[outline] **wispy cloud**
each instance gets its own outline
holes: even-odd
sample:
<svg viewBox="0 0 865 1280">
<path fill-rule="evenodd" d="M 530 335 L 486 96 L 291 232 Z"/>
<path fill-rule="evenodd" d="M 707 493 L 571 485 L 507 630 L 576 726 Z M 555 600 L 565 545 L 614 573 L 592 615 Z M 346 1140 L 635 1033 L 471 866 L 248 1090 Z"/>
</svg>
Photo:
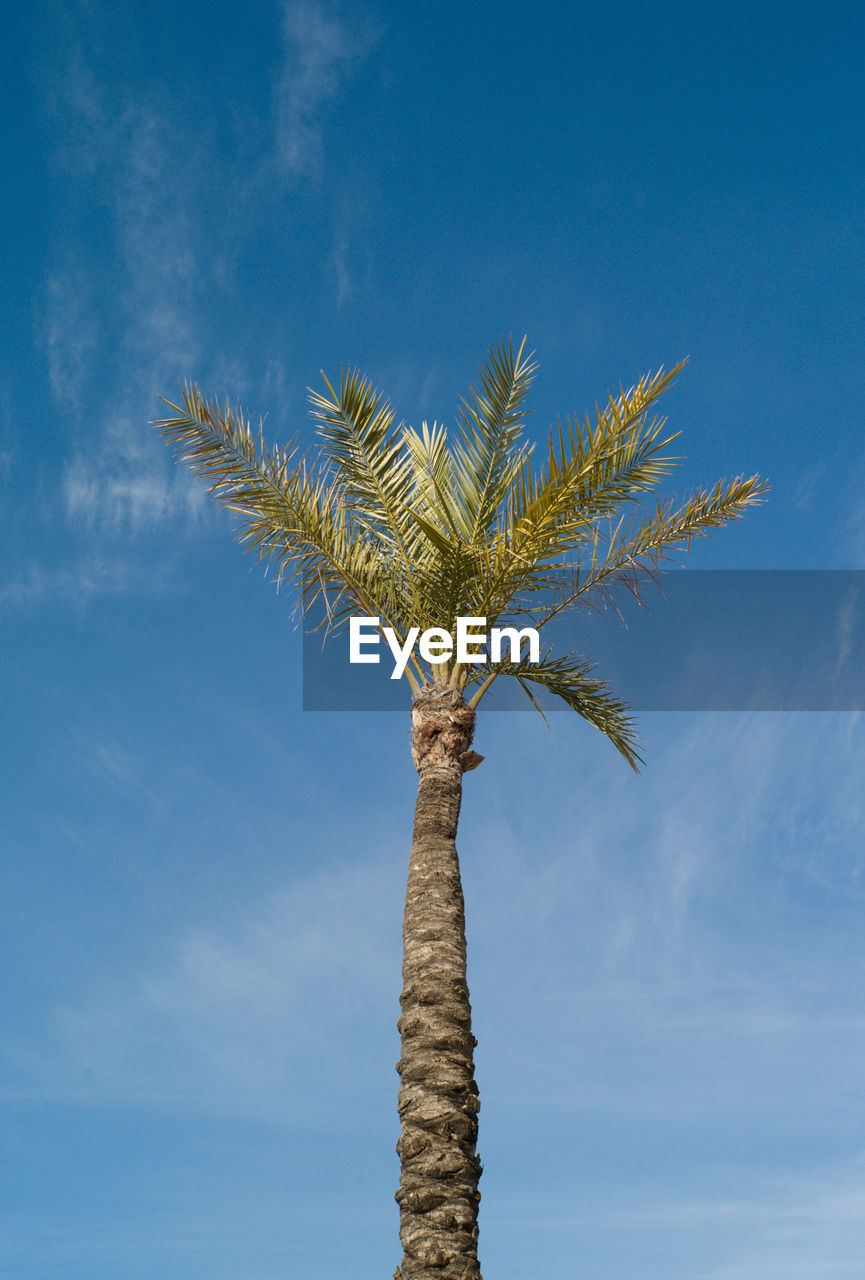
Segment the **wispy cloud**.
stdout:
<svg viewBox="0 0 865 1280">
<path fill-rule="evenodd" d="M 737 1172 L 735 1195 L 661 1197 L 654 1193 L 636 1203 L 628 1185 L 619 1186 L 616 1207 L 598 1195 L 597 1179 L 575 1195 L 565 1176 L 554 1190 L 546 1186 L 518 1203 L 507 1200 L 499 1207 L 498 1231 L 552 1232 L 564 1256 L 569 1244 L 576 1254 L 601 1258 L 603 1274 L 617 1280 L 634 1275 L 633 1256 L 641 1257 L 640 1276 L 657 1280 L 859 1280 L 865 1236 L 865 1159 L 860 1154 L 851 1159 L 830 1161 L 813 1170 L 771 1174 L 747 1165 Z M 705 1183 L 705 1174 L 698 1174 L 695 1181 Z"/>
<path fill-rule="evenodd" d="M 847 667 L 852 653 L 853 639 L 860 627 L 861 602 L 862 592 L 858 585 L 854 585 L 850 589 L 836 616 L 836 635 L 837 653 L 835 669 L 836 678 L 840 676 Z M 861 662 L 861 654 L 857 660 Z"/>
<path fill-rule="evenodd" d="M 176 477 L 163 447 L 146 425 L 158 410 L 156 395 L 196 368 L 204 346 L 196 296 L 196 273 L 202 268 L 194 215 L 198 169 L 191 154 L 195 147 L 179 114 L 161 110 L 158 89 L 136 96 L 123 84 L 100 84 L 76 33 L 76 22 L 88 23 L 86 9 L 71 18 L 65 60 L 49 81 L 56 121 L 65 121 L 55 157 L 77 185 L 87 182 L 90 207 L 102 208 L 108 220 L 99 262 L 109 253 L 110 286 L 97 274 L 80 242 L 64 254 L 59 248 L 47 279 L 41 319 L 52 397 L 75 442 L 62 483 L 68 519 L 91 529 L 140 531 L 180 515 L 196 516 L 201 504 L 197 487 Z"/>
<path fill-rule="evenodd" d="M 604 769 L 584 776 L 586 807 L 570 841 L 568 805 L 543 828 L 544 847 L 524 837 L 503 817 L 466 822 L 464 836 L 473 989 L 486 1033 L 479 1053 L 506 1097 L 511 1073 L 524 1080 L 529 1057 L 548 1054 L 543 1104 L 566 1116 L 577 1105 L 600 1112 L 633 1108 L 645 1116 L 701 1115 L 708 1090 L 717 1113 L 760 1114 L 779 1062 L 801 1062 L 774 1091 L 773 1107 L 791 1106 L 822 1071 L 837 1098 L 853 1097 L 863 1042 L 859 1007 L 827 996 L 839 973 L 819 935 L 803 930 L 796 959 L 765 945 L 774 928 L 765 899 L 774 893 L 773 876 L 811 880 L 815 841 L 824 859 L 822 893 L 829 894 L 839 841 L 854 842 L 856 814 L 844 806 L 855 788 L 861 742 L 849 745 L 849 789 L 835 763 L 838 811 L 820 820 L 837 829 L 806 827 L 814 791 L 824 786 L 820 765 L 848 749 L 840 724 L 829 716 L 804 746 L 790 716 L 705 718 L 658 755 L 658 792 L 649 798 L 638 782 L 603 783 Z M 314 1070 L 318 1097 L 324 1075 L 345 1088 L 341 1055 L 350 1044 L 357 1088 L 374 1081 L 378 1051 L 390 1043 L 399 960 L 395 907 L 402 894 L 403 857 L 390 857 L 295 879 L 217 929 L 201 922 L 167 945 L 165 959 L 123 979 L 108 979 L 57 1014 L 43 1050 L 29 1060 L 31 1087 L 64 1094 L 259 1111 L 289 1117 L 292 1095 Z M 112 750 L 101 763 L 121 785 L 133 769 Z M 708 898 L 727 929 L 707 933 L 699 905 Z M 786 832 L 782 866 L 763 879 L 780 829 Z M 757 843 L 764 849 L 757 877 L 745 864 Z M 809 781 L 789 802 L 790 769 Z M 746 884 L 754 910 L 736 901 Z M 818 1049 L 833 1044 L 831 1069 Z M 763 936 L 750 932 L 755 918 L 764 918 Z M 848 955 L 844 965 L 849 974 L 860 960 Z M 839 881 L 833 889 L 840 902 L 847 892 Z"/>
<path fill-rule="evenodd" d="M 0 616 L 48 603 L 53 604 L 63 601 L 82 602 L 101 595 L 114 594 L 126 590 L 129 579 L 128 565 L 116 560 L 106 564 L 90 559 L 71 569 L 47 570 L 35 563 L 17 577 L 0 585 Z"/>
<path fill-rule="evenodd" d="M 322 175 L 322 142 L 328 107 L 334 102 L 356 62 L 365 55 L 375 38 L 370 27 L 351 26 L 334 8 L 311 0 L 289 0 L 283 8 L 282 29 L 284 51 L 283 64 L 276 91 L 276 136 L 278 161 L 284 173 L 293 179 L 302 176 L 320 179 Z"/>
<path fill-rule="evenodd" d="M 865 567 L 865 505 L 862 500 L 864 467 L 859 467 L 859 474 L 850 489 L 848 499 L 847 539 L 848 547 L 852 553 L 853 560 L 856 567 Z"/>
<path fill-rule="evenodd" d="M 312 0 L 287 0 L 282 16 L 283 60 L 276 88 L 276 161 L 284 179 L 297 186 L 301 180 L 318 186 L 324 181 L 326 169 L 324 140 L 327 124 L 352 73 L 375 44 L 380 36 L 368 14 L 354 15 L 351 21 L 332 5 L 325 5 Z M 331 231 L 331 249 L 324 265 L 332 280 L 338 309 L 342 307 L 353 292 L 352 256 L 354 233 L 368 195 L 350 176 L 342 173 L 333 188 L 344 193 L 341 199 L 335 200 Z M 347 183 L 355 189 L 351 202 L 344 195 Z"/>
<path fill-rule="evenodd" d="M 76 417 L 82 408 L 82 390 L 92 367 L 98 339 L 96 311 L 87 275 L 79 265 L 71 264 L 65 270 L 49 275 L 46 287 L 43 331 L 51 391 L 57 405 Z"/>
<path fill-rule="evenodd" d="M 398 933 L 394 911 L 394 860 L 337 872 L 321 872 L 271 893 L 256 910 L 240 913 L 228 931 L 194 927 L 172 946 L 164 964 L 125 981 L 111 979 L 84 999 L 57 1012 L 49 1037 L 50 1049 L 17 1054 L 17 1073 L 27 1076 L 26 1088 L 57 1097 L 119 1098 L 165 1106 L 178 1104 L 287 1119 L 297 1118 L 297 1096 L 304 1095 L 303 1118 L 310 1119 L 311 1098 L 322 1096 L 322 1082 L 332 1076 L 335 1093 L 347 1096 L 378 1078 L 375 1070 L 367 1075 L 365 1029 L 370 1020 L 382 1023 L 382 1037 L 372 1056 L 391 1050 L 393 985 L 399 970 Z M 115 761 L 113 755 L 104 765 L 122 780 L 128 761 Z M 353 1045 L 350 1069 L 344 1054 Z M 304 1085 L 311 1072 L 315 1087 Z"/>
<path fill-rule="evenodd" d="M 705 1240 L 723 1234 L 723 1242 L 715 1246 L 716 1262 L 689 1267 L 688 1276 L 698 1280 L 835 1280 L 860 1277 L 862 1251 L 865 1246 L 865 1159 L 858 1157 L 815 1172 L 800 1173 L 748 1186 L 749 1194 L 738 1199 L 690 1200 L 662 1204 L 647 1210 L 619 1216 L 615 1224 L 622 1230 L 659 1232 L 677 1239 L 681 1253 L 690 1251 L 684 1242 L 690 1237 L 696 1244 L 695 1252 L 706 1254 Z"/>
<path fill-rule="evenodd" d="M 122 263 L 130 287 L 125 299 L 126 345 L 136 358 L 139 382 L 165 376 L 166 371 L 187 370 L 200 355 L 200 335 L 194 319 L 194 280 L 199 265 L 193 228 L 194 224 L 195 180 L 177 173 L 178 162 L 188 149 L 188 139 L 177 137 L 177 126 L 151 105 L 133 101 L 120 119 L 116 213 Z"/>
<path fill-rule="evenodd" d="M 138 533 L 154 529 L 166 520 L 181 516 L 196 522 L 203 514 L 205 502 L 204 488 L 182 469 L 169 470 L 166 459 L 160 456 L 158 442 L 144 443 L 141 438 L 147 430 L 146 410 L 142 404 L 141 418 L 130 413 L 109 417 L 102 434 L 101 448 L 91 453 L 79 452 L 67 466 L 62 483 L 67 515 L 70 520 L 90 530 Z"/>
<path fill-rule="evenodd" d="M 74 608 L 87 605 L 92 600 L 107 596 L 161 594 L 170 589 L 169 578 L 164 568 L 143 567 L 129 557 L 115 554 L 107 555 L 91 552 L 81 556 L 72 564 L 62 567 L 46 568 L 33 560 L 15 576 L 0 583 L 0 619 L 44 606 L 70 605 Z"/>
<path fill-rule="evenodd" d="M 865 1033 L 862 996 L 865 959 L 852 887 L 861 852 L 863 733 L 846 715 L 655 717 L 649 725 L 651 773 L 638 780 L 585 748 L 585 726 L 543 726 L 490 715 L 480 729 L 489 762 L 467 783 L 461 841 L 468 914 L 470 978 L 475 1008 L 485 1156 L 515 1143 L 555 1185 L 553 1196 L 501 1206 L 509 1175 L 489 1188 L 487 1226 L 531 1234 L 551 1222 L 564 1256 L 595 1231 L 601 1256 L 619 1232 L 646 1243 L 646 1277 L 671 1280 L 762 1280 L 855 1275 L 847 1260 L 861 1257 L 862 1166 L 840 1167 L 837 1134 L 858 1123 Z M 86 983 L 12 1059 L 7 1078 L 29 1096 L 251 1115 L 290 1125 L 300 1115 L 321 1130 L 393 1097 L 394 1028 L 399 968 L 398 905 L 404 885 L 404 849 L 386 847 L 379 856 L 293 877 L 249 903 L 182 927 L 167 939 L 148 939 L 149 957 Z M 136 761 L 109 743 L 91 757 L 118 789 L 134 784 Z M 532 767 L 544 773 L 537 797 L 527 786 Z M 734 1164 L 740 1149 L 750 1181 L 744 1182 Z M 661 1152 L 657 1178 L 650 1156 Z"/>
<path fill-rule="evenodd" d="M 198 520 L 204 506 L 200 486 L 174 468 L 163 445 L 146 425 L 160 411 L 157 398 L 187 376 L 212 376 L 230 364 L 235 395 L 248 379 L 247 371 L 210 349 L 212 303 L 204 305 L 214 260 L 230 273 L 230 258 L 200 235 L 198 210 L 213 173 L 206 142 L 195 135 L 176 103 L 156 83 L 142 89 L 99 79 L 83 34 L 90 20 L 85 6 L 70 18 L 63 57 L 51 83 L 57 159 L 73 183 L 88 184 L 88 207 L 99 208 L 106 224 L 97 276 L 79 242 L 66 254 L 58 248 L 48 274 L 40 320 L 52 395 L 61 420 L 67 422 L 75 443 L 62 482 L 67 519 L 86 530 L 136 534 L 178 519 Z M 291 182 L 318 182 L 323 174 L 325 124 L 354 70 L 378 38 L 368 14 L 348 14 L 315 0 L 291 0 L 281 9 L 282 55 L 275 86 L 275 144 L 267 158 L 270 184 L 276 171 Z M 322 254 L 321 267 L 332 279 L 338 306 L 352 293 L 352 215 L 344 203 L 331 219 L 332 249 Z M 103 263 L 107 252 L 111 266 L 110 286 L 106 289 Z"/>
<path fill-rule="evenodd" d="M 202 352 L 194 316 L 193 282 L 196 263 L 189 215 L 190 189 L 172 171 L 171 127 L 150 105 L 130 104 L 119 121 L 115 215 L 118 234 L 119 263 L 124 279 L 121 338 L 125 385 L 113 402 L 103 407 L 101 448 L 79 452 L 67 471 L 65 486 L 68 515 L 103 527 L 142 530 L 180 513 L 196 515 L 202 505 L 199 488 L 171 469 L 160 443 L 148 433 L 147 422 L 157 406 L 156 392 L 193 369 Z"/>
<path fill-rule="evenodd" d="M 473 821 L 469 796 L 463 838 L 473 990 L 487 1034 L 479 1051 L 503 1090 L 510 1074 L 525 1080 L 527 1058 L 546 1055 L 544 1107 L 640 1110 L 645 1115 L 700 1114 L 709 1089 L 715 1111 L 758 1114 L 766 1105 L 765 1088 L 781 1061 L 788 1062 L 783 1088 L 776 1082 L 773 1106 L 788 1106 L 823 1073 L 837 1098 L 853 1096 L 864 1036 L 859 998 L 850 1003 L 849 979 L 865 955 L 847 954 L 840 972 L 827 902 L 846 902 L 856 869 L 845 850 L 856 846 L 859 818 L 853 801 L 861 772 L 861 733 L 849 744 L 838 717 L 802 733 L 806 717 L 704 717 L 658 752 L 653 794 L 631 778 L 611 782 L 603 768 L 583 774 L 586 795 L 577 822 L 568 801 L 540 827 L 534 814 L 525 832 L 494 805 Z M 123 979 L 110 978 L 57 1013 L 46 1052 L 33 1067 L 34 1084 L 53 1089 L 168 1102 L 196 1097 L 207 1107 L 283 1110 L 285 1081 L 300 1088 L 307 1072 L 342 1072 L 334 1046 L 352 1046 L 358 1080 L 390 1037 L 399 966 L 398 907 L 403 891 L 404 859 L 388 850 L 380 858 L 295 878 L 217 928 L 202 921 L 166 945 L 165 959 Z M 779 928 L 770 911 L 780 883 L 812 884 L 820 876 L 820 914 L 810 929 L 798 905 L 800 944 L 795 957 L 770 943 Z M 93 757 L 119 784 L 134 774 L 134 764 L 111 745 Z M 829 770 L 838 804 L 815 825 L 813 802 Z M 599 1038 L 616 1049 L 613 1058 L 598 1055 Z M 715 925 L 708 931 L 702 905 L 709 900 Z M 513 738 L 491 726 L 503 751 Z M 371 1019 L 382 1042 L 365 1033 Z M 831 1066 L 819 1046 L 832 1044 Z"/>
<path fill-rule="evenodd" d="M 336 285 L 337 308 L 342 307 L 352 292 L 352 279 L 349 264 L 350 238 L 348 219 L 342 215 L 335 224 L 333 235 L 333 246 L 331 256 L 331 263 Z"/>
<path fill-rule="evenodd" d="M 648 744 L 651 765 L 643 779 L 617 778 L 602 766 L 578 769 L 579 787 L 574 785 L 570 738 L 581 732 L 555 724 L 555 743 L 528 724 L 521 736 L 520 761 L 546 752 L 545 786 L 560 782 L 559 799 L 540 815 L 527 806 L 524 818 L 488 807 L 476 828 L 467 802 L 462 846 L 472 850 L 466 876 L 475 995 L 498 1039 L 481 1045 L 505 1076 L 517 1081 L 533 1068 L 536 1044 L 545 1044 L 545 1096 L 551 1107 L 635 1108 L 645 1115 L 701 1110 L 711 1080 L 717 1109 L 727 1106 L 759 1112 L 780 1061 L 800 1063 L 771 1086 L 778 1105 L 794 1105 L 796 1094 L 831 1076 L 836 1096 L 855 1096 L 856 1063 L 865 1047 L 858 978 L 865 970 L 865 954 L 850 934 L 850 902 L 863 903 L 861 774 L 865 741 L 852 716 L 796 714 L 654 718 L 654 726 L 683 726 L 665 742 L 657 730 Z M 489 759 L 512 750 L 503 727 L 488 747 Z M 497 788 L 507 798 L 525 784 L 506 772 Z M 799 940 L 794 954 L 784 940 L 794 929 Z M 610 1045 L 616 1066 L 597 1049 Z"/>
</svg>

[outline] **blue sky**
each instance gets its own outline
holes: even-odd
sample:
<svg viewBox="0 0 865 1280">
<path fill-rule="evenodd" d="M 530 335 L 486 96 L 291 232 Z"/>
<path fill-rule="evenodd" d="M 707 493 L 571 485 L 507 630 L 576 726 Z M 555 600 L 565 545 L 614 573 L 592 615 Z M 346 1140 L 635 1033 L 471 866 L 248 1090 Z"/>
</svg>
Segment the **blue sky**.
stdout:
<svg viewBox="0 0 865 1280">
<path fill-rule="evenodd" d="M 561 6 L 277 4 L 47 5 L 9 17 L 3 46 L 4 164 L 0 473 L 2 703 L 0 1092 L 6 1157 L 0 1177 L 0 1271 L 19 1280 L 313 1280 L 390 1275 L 396 1263 L 396 1074 L 401 912 L 415 780 L 399 715 L 302 713 L 299 639 L 287 606 L 147 425 L 185 375 L 266 415 L 273 438 L 307 437 L 306 387 L 343 363 L 361 365 L 407 419 L 447 419 L 495 339 L 526 333 L 540 360 L 532 431 L 656 367 L 691 358 L 666 407 L 683 443 L 677 490 L 756 470 L 774 485 L 766 506 L 694 550 L 696 568 L 865 568 L 865 450 L 861 404 L 863 283 L 861 15 L 852 5 Z M 481 1258 L 487 1276 L 670 1280 L 841 1280 L 860 1275 L 865 1235 L 862 715 L 728 712 L 642 716 L 646 772 L 636 779 L 599 735 L 576 720 L 501 713 L 481 720 L 476 743 L 488 761 L 467 779 L 461 833 L 481 1095 Z"/>
</svg>

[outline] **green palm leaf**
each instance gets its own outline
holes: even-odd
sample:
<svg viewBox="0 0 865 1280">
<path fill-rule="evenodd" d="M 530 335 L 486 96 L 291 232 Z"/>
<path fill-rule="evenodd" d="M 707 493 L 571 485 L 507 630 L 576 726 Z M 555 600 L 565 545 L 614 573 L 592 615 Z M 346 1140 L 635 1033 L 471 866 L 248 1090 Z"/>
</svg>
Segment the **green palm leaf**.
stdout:
<svg viewBox="0 0 865 1280">
<path fill-rule="evenodd" d="M 184 385 L 180 405 L 163 401 L 177 416 L 155 422 L 178 457 L 189 463 L 213 496 L 238 518 L 237 537 L 244 547 L 275 568 L 280 580 L 288 578 L 308 607 L 323 600 L 331 627 L 343 621 L 355 610 L 382 615 L 384 624 L 401 626 L 410 609 L 410 600 L 403 595 L 397 574 L 380 572 L 387 551 L 366 525 L 354 516 L 338 478 L 326 468 L 312 466 L 294 450 L 267 449 L 259 427 L 257 437 L 241 411 L 205 398 L 193 384 Z"/>
<path fill-rule="evenodd" d="M 514 478 L 531 453 L 531 447 L 521 441 L 525 416 L 522 410 L 537 368 L 530 355 L 524 356 L 526 342 L 524 338 L 515 357 L 511 341 L 501 342 L 490 353 L 479 374 L 482 392 L 471 388 L 459 414 L 460 438 L 454 445 L 454 465 L 463 517 L 462 537 L 471 545 L 485 537 L 497 514 Z"/>
<path fill-rule="evenodd" d="M 499 675 L 511 676 L 516 679 L 532 704 L 546 721 L 543 706 L 537 695 L 540 691 L 554 696 L 602 732 L 613 744 L 636 772 L 642 760 L 637 751 L 638 736 L 634 722 L 625 703 L 618 699 L 606 683 L 592 674 L 594 665 L 572 653 L 554 658 L 549 648 L 535 665 L 525 660 L 519 663 L 503 663 L 483 681 L 477 695 L 469 702 L 474 708 Z"/>
</svg>

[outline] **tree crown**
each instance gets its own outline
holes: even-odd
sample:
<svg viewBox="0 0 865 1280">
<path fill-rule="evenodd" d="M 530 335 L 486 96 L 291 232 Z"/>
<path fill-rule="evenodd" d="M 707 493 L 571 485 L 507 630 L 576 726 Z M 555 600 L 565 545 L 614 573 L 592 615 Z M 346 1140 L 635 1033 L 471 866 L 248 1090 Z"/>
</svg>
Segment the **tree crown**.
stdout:
<svg viewBox="0 0 865 1280">
<path fill-rule="evenodd" d="M 256 433 L 241 409 L 207 398 L 194 383 L 183 385 L 180 405 L 163 401 L 176 415 L 153 424 L 207 485 L 212 495 L 238 517 L 238 539 L 294 586 L 307 616 L 317 608 L 328 631 L 340 631 L 356 612 L 377 616 L 402 639 L 412 627 L 454 629 L 458 616 L 484 616 L 489 627 L 522 617 L 539 630 L 569 607 L 614 605 L 623 591 L 640 599 L 641 587 L 675 551 L 744 513 L 768 487 L 757 475 L 720 482 L 682 502 L 649 496 L 679 460 L 670 453 L 665 417 L 653 416 L 656 402 L 684 366 L 648 375 L 595 410 L 595 418 L 559 420 L 539 461 L 525 434 L 525 404 L 537 367 L 523 340 L 516 353 L 510 340 L 493 347 L 459 410 L 455 437 L 442 424 L 398 425 L 388 402 L 357 370 L 342 371 L 338 391 L 324 375 L 324 392 L 309 391 L 320 446 L 316 456 L 265 444 L 261 423 Z M 540 713 L 539 692 L 554 694 L 605 734 L 635 769 L 638 763 L 636 730 L 627 709 L 581 656 L 544 651 L 538 664 L 507 661 L 483 669 L 452 661 L 429 665 L 415 655 L 405 673 L 415 694 L 430 682 L 458 688 L 474 708 L 499 675 L 515 677 Z"/>
</svg>

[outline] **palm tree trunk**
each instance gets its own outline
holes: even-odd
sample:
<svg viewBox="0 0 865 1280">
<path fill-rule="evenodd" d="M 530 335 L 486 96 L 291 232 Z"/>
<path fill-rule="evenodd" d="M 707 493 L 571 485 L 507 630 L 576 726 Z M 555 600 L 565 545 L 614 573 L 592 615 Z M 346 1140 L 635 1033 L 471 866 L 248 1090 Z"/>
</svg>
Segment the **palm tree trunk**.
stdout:
<svg viewBox="0 0 865 1280">
<path fill-rule="evenodd" d="M 475 716 L 456 689 L 428 686 L 413 703 L 413 757 L 420 776 L 405 904 L 402 1014 L 398 1024 L 402 1040 L 399 1103 L 402 1133 L 396 1147 L 401 1160 L 400 1188 L 395 1196 L 400 1206 L 400 1235 L 405 1256 L 394 1280 L 481 1280 L 477 1254 L 480 1161 L 476 1154 L 478 1094 L 474 1073 L 471 1015 L 467 983 L 464 904 L 455 839 L 460 808 L 463 774 L 483 759 L 470 750 Z"/>
</svg>

